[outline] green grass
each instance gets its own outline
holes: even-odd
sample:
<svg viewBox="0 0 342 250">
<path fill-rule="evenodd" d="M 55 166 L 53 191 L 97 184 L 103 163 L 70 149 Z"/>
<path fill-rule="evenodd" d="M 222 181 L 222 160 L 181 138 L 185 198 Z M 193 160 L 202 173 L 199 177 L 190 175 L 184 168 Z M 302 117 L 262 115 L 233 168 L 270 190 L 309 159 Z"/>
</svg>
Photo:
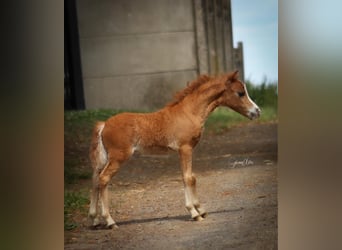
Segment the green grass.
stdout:
<svg viewBox="0 0 342 250">
<path fill-rule="evenodd" d="M 65 157 L 64 170 L 64 182 L 67 184 L 72 184 L 77 183 L 78 180 L 83 180 L 90 179 L 92 176 L 92 171 L 89 165 L 89 171 L 87 171 L 78 169 L 80 168 L 77 168 L 81 165 L 80 161 L 76 158 L 80 158 L 78 157 L 74 157 L 77 159 L 72 159 L 72 157 Z"/>
<path fill-rule="evenodd" d="M 105 121 L 110 117 L 116 114 L 123 112 L 136 112 L 134 111 L 113 110 L 107 109 L 100 109 L 96 110 L 92 110 L 72 111 L 65 111 L 64 116 L 64 133 L 65 139 L 70 139 L 79 141 L 81 143 L 90 140 L 91 134 L 94 124 L 98 121 Z"/>
<path fill-rule="evenodd" d="M 72 184 L 82 179 L 90 179 L 92 175 L 92 170 L 89 163 L 88 155 L 88 151 L 90 143 L 92 129 L 96 121 L 109 119 L 107 118 L 120 112 L 114 110 L 102 109 L 100 110 L 67 111 L 65 111 L 64 117 L 64 139 L 65 143 L 64 173 L 64 182 L 67 184 Z"/>
<path fill-rule="evenodd" d="M 277 108 L 275 107 L 264 107 L 262 108 L 261 109 L 261 115 L 259 119 L 258 120 L 262 122 L 275 121 L 279 118 L 278 117 Z"/>
<path fill-rule="evenodd" d="M 65 111 L 64 118 L 65 137 L 66 136 L 79 136 L 85 132 L 91 133 L 93 126 L 94 125 L 96 121 L 105 120 L 109 118 L 109 117 L 118 113 L 120 113 L 120 111 L 110 110 L 106 109 L 102 109 L 100 110 L 93 110 L 71 111 Z"/>
<path fill-rule="evenodd" d="M 85 215 L 87 211 L 86 206 L 89 202 L 89 200 L 85 192 L 76 192 L 66 191 L 64 194 L 64 229 L 66 230 L 70 230 L 74 229 L 78 227 L 78 222 L 74 220 L 73 216 L 78 213 L 82 214 L 83 216 Z"/>
</svg>

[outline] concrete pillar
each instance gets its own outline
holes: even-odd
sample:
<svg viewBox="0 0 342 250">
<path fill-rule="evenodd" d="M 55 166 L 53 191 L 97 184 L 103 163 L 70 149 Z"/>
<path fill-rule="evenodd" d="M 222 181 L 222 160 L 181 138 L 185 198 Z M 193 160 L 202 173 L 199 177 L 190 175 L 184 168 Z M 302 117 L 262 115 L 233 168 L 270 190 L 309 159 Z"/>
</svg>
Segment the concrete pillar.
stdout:
<svg viewBox="0 0 342 250">
<path fill-rule="evenodd" d="M 224 18 L 224 27 L 223 32 L 224 46 L 225 66 L 225 71 L 228 72 L 235 70 L 234 67 L 234 62 L 233 55 L 234 57 L 233 44 L 233 33 L 232 26 L 231 5 L 231 1 L 229 0 L 223 0 L 222 4 L 222 8 L 224 11 L 223 20 Z"/>
<path fill-rule="evenodd" d="M 202 0 L 202 6 L 204 14 L 203 16 L 206 30 L 206 34 L 208 62 L 208 70 L 210 74 L 215 75 L 234 70 L 233 47 L 232 25 L 231 12 L 231 5 L 230 0 Z"/>
<path fill-rule="evenodd" d="M 193 3 L 194 9 L 195 27 L 197 50 L 198 74 L 209 74 L 208 55 L 208 47 L 206 34 L 205 11 L 202 4 L 203 0 L 194 0 Z"/>
<path fill-rule="evenodd" d="M 238 47 L 236 48 L 234 48 L 234 65 L 235 69 L 239 70 L 240 79 L 243 81 L 245 80 L 244 77 L 244 67 L 243 50 L 243 44 L 242 42 L 238 42 Z"/>
</svg>

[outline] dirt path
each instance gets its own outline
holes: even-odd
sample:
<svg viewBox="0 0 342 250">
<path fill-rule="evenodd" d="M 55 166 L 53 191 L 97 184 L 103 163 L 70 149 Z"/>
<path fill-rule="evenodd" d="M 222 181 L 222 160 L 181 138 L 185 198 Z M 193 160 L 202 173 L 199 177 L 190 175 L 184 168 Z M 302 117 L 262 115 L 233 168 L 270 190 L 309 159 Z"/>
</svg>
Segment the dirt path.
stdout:
<svg viewBox="0 0 342 250">
<path fill-rule="evenodd" d="M 113 179 L 110 187 L 111 201 L 111 213 L 120 228 L 111 230 L 90 230 L 87 226 L 87 218 L 82 218 L 84 225 L 76 231 L 65 233 L 65 249 L 277 249 L 277 124 L 251 124 L 234 128 L 222 135 L 204 135 L 195 153 L 193 170 L 196 174 L 199 199 L 209 213 L 208 217 L 202 222 L 191 221 L 189 215 L 184 206 L 184 192 L 178 160 L 178 156 L 174 154 L 167 156 L 134 156 Z"/>
</svg>

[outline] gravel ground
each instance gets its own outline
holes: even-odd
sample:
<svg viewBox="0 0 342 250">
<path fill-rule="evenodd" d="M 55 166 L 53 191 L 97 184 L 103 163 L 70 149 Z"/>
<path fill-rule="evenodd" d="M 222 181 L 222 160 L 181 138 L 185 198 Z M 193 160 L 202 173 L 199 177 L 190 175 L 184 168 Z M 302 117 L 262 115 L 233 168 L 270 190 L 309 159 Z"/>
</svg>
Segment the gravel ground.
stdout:
<svg viewBox="0 0 342 250">
<path fill-rule="evenodd" d="M 193 170 L 197 177 L 197 185 L 198 195 L 201 203 L 208 211 L 208 217 L 202 222 L 192 221 L 184 205 L 184 192 L 178 158 L 178 154 L 149 156 L 138 155 L 133 157 L 119 172 L 112 180 L 110 185 L 111 213 L 120 228 L 93 230 L 89 228 L 89 222 L 86 217 L 80 216 L 79 221 L 81 225 L 77 230 L 65 232 L 65 249 L 277 249 L 277 123 L 260 124 L 253 123 L 233 128 L 223 134 L 217 135 L 204 134 L 194 154 Z M 91 181 L 81 184 L 91 187 Z"/>
</svg>

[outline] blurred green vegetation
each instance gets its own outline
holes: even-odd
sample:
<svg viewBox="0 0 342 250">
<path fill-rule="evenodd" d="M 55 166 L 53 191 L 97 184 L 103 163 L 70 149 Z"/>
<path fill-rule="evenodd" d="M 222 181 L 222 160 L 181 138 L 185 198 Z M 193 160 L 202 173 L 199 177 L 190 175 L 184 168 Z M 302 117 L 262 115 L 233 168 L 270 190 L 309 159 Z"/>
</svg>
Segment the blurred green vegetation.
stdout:
<svg viewBox="0 0 342 250">
<path fill-rule="evenodd" d="M 277 109 L 274 107 L 261 107 L 261 116 L 257 119 L 252 121 L 236 112 L 229 109 L 222 107 L 218 107 L 215 111 L 211 113 L 206 122 L 205 126 L 206 132 L 211 133 L 218 134 L 226 131 L 230 128 L 238 125 L 252 123 L 269 122 L 277 120 Z"/>
<path fill-rule="evenodd" d="M 277 82 L 268 82 L 266 78 L 265 78 L 263 82 L 259 85 L 255 85 L 253 84 L 248 80 L 247 79 L 246 84 L 249 95 L 254 102 L 260 107 L 271 107 L 277 109 L 278 105 L 278 86 Z"/>
</svg>

